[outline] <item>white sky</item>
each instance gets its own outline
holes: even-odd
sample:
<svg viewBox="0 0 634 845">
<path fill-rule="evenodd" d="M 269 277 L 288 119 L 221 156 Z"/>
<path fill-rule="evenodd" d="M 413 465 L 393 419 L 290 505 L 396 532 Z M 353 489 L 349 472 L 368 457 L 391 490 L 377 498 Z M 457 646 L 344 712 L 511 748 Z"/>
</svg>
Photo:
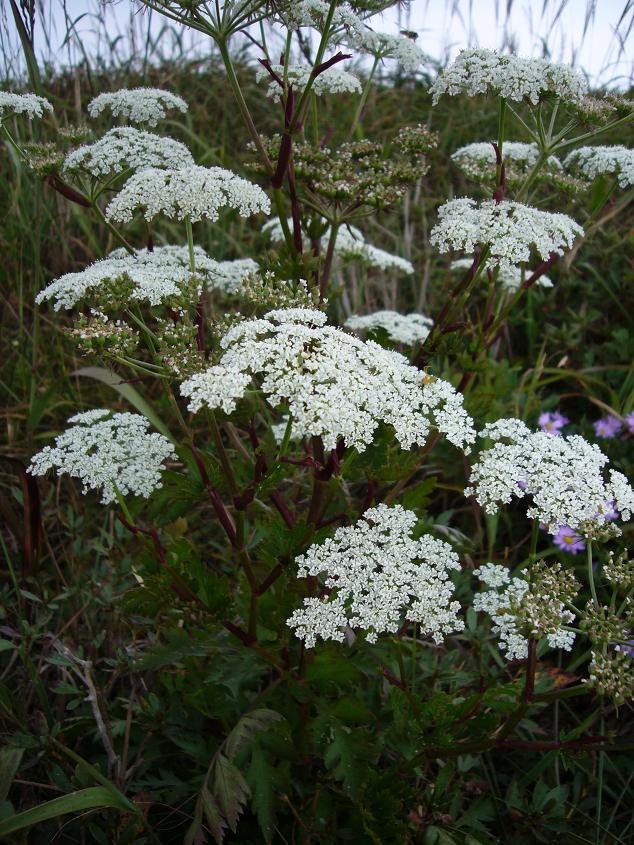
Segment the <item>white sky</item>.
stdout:
<svg viewBox="0 0 634 845">
<path fill-rule="evenodd" d="M 407 10 L 399 12 L 393 9 L 380 18 L 375 18 L 374 28 L 395 32 L 399 27 L 418 32 L 418 44 L 433 57 L 443 59 L 454 56 L 461 48 L 475 45 L 505 49 L 511 45 L 521 55 L 543 55 L 546 40 L 551 59 L 575 64 L 587 71 L 593 84 L 624 87 L 634 78 L 634 25 L 630 34 L 626 29 L 634 17 L 634 4 L 625 0 L 413 0 Z M 81 60 L 82 49 L 92 57 L 111 54 L 108 41 L 118 38 L 115 48 L 121 60 L 130 55 L 130 41 L 134 41 L 137 47 L 144 44 L 148 21 L 147 10 L 140 14 L 134 0 L 112 0 L 104 6 L 99 0 L 41 0 L 43 15 L 36 28 L 36 45 L 41 56 L 59 65 L 74 64 Z M 16 35 L 7 2 L 2 3 L 4 20 L 0 21 L 5 69 L 18 53 Z M 183 41 L 186 54 L 205 54 L 209 48 L 203 36 L 190 32 Z M 163 34 L 150 58 L 169 58 L 174 48 L 173 36 Z M 75 21 L 76 43 L 63 43 L 66 33 L 66 20 Z M 155 14 L 151 17 L 150 32 L 157 37 L 165 21 Z M 617 25 L 626 5 L 632 6 L 617 35 Z"/>
</svg>

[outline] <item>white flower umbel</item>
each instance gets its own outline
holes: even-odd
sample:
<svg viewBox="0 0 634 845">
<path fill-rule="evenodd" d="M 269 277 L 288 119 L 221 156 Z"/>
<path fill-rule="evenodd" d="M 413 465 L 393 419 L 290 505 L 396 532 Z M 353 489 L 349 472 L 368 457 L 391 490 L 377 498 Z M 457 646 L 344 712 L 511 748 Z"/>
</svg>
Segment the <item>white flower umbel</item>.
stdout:
<svg viewBox="0 0 634 845">
<path fill-rule="evenodd" d="M 53 112 L 53 105 L 45 98 L 32 93 L 22 94 L 17 94 L 10 92 L 0 91 L 0 123 L 9 115 L 25 115 L 30 118 L 42 118 L 45 112 Z"/>
<path fill-rule="evenodd" d="M 481 178 L 484 171 L 489 167 L 493 173 L 497 161 L 495 149 L 491 143 L 483 142 L 475 142 L 462 147 L 455 151 L 451 156 L 452 160 L 468 175 L 475 179 Z M 536 143 L 510 142 L 506 141 L 503 145 L 502 152 L 504 160 L 512 162 L 521 172 L 526 172 L 537 163 L 539 156 L 539 149 Z M 550 156 L 547 164 L 556 169 L 562 169 L 562 163 L 554 156 Z"/>
<path fill-rule="evenodd" d="M 449 633 L 463 630 L 464 622 L 457 617 L 461 604 L 452 600 L 454 589 L 449 572 L 459 569 L 459 558 L 447 543 L 427 535 L 415 540 L 411 535 L 417 521 L 416 515 L 398 505 L 391 507 L 382 504 L 367 511 L 354 526 L 340 528 L 322 544 L 311 546 L 306 553 L 296 559 L 299 577 L 324 576 L 323 583 L 329 594 L 321 598 L 305 598 L 303 608 L 295 611 L 287 622 L 308 648 L 314 647 L 318 639 L 343 642 L 346 628 L 362 628 L 368 642 L 374 643 L 380 633 L 396 633 L 404 619 L 419 625 L 420 635 L 430 637 L 439 645 Z"/>
<path fill-rule="evenodd" d="M 151 88 L 138 88 L 134 89 L 123 89 L 113 92 L 107 92 L 100 94 L 91 101 L 88 106 L 88 112 L 92 118 L 96 118 L 105 110 L 109 110 L 114 117 L 122 117 L 136 124 L 146 124 L 150 126 L 156 126 L 158 122 L 166 116 L 166 112 L 175 109 L 183 113 L 187 111 L 188 105 L 181 97 L 163 89 Z"/>
<path fill-rule="evenodd" d="M 54 447 L 47 446 L 33 457 L 28 472 L 34 475 L 42 475 L 52 468 L 56 468 L 58 475 L 66 474 L 81 480 L 84 494 L 90 489 L 102 489 L 102 503 L 107 504 L 115 500 L 117 491 L 124 496 L 131 493 L 146 498 L 160 486 L 164 460 L 177 458 L 172 444 L 163 434 L 148 431 L 150 424 L 145 417 L 130 413 L 112 413 L 106 410 L 94 410 L 72 416 L 67 422 L 75 424 L 56 438 Z"/>
<path fill-rule="evenodd" d="M 133 175 L 125 184 L 117 196 L 111 201 L 106 210 L 106 217 L 119 222 L 129 222 L 139 208 L 146 220 L 151 221 L 160 213 L 172 219 L 196 222 L 205 218 L 215 222 L 218 218 L 221 207 L 236 209 L 243 218 L 259 212 L 270 213 L 270 201 L 261 188 L 228 170 L 219 167 L 205 168 L 198 165 L 175 170 L 148 168 Z"/>
<path fill-rule="evenodd" d="M 243 284 L 249 277 L 258 272 L 259 266 L 257 262 L 250 258 L 246 258 L 216 262 L 212 262 L 216 265 L 210 270 L 209 275 L 208 289 L 219 289 L 231 294 L 239 292 Z"/>
<path fill-rule="evenodd" d="M 534 105 L 550 94 L 567 102 L 578 102 L 587 95 L 587 82 L 579 72 L 568 65 L 554 64 L 542 58 L 526 58 L 513 55 L 500 55 L 497 51 L 481 48 L 462 50 L 457 58 L 440 74 L 431 86 L 432 101 L 435 106 L 443 94 L 475 96 L 481 94 L 494 94 L 513 101 L 529 100 Z"/>
<path fill-rule="evenodd" d="M 493 589 L 474 594 L 473 609 L 487 613 L 493 621 L 492 631 L 500 637 L 500 647 L 508 660 L 520 660 L 528 657 L 528 641 L 524 627 L 531 627 L 530 634 L 537 637 L 545 636 L 550 647 L 570 651 L 574 642 L 575 636 L 574 632 L 565 630 L 564 625 L 573 623 L 575 617 L 556 596 L 551 597 L 546 613 L 536 610 L 543 601 L 543 596 L 532 597 L 529 582 L 523 578 L 511 577 L 509 571 L 506 567 L 489 563 L 473 572 L 481 582 Z M 518 626 L 518 616 L 522 620 L 522 624 Z"/>
<path fill-rule="evenodd" d="M 473 495 L 488 515 L 497 513 L 501 506 L 517 499 L 528 498 L 527 516 L 544 524 L 552 535 L 564 525 L 575 531 L 582 531 L 585 523 L 604 524 L 612 502 L 623 520 L 629 520 L 634 509 L 634 492 L 622 473 L 611 471 L 608 482 L 603 476 L 608 459 L 597 446 L 577 435 L 554 437 L 549 432 L 533 431 L 518 419 L 502 419 L 485 426 L 480 436 L 494 441 L 493 445 L 484 448 L 473 465 L 469 486 L 465 491 L 466 496 Z"/>
<path fill-rule="evenodd" d="M 389 59 L 395 60 L 405 73 L 415 73 L 424 64 L 430 62 L 430 57 L 416 44 L 416 39 L 402 34 L 397 35 L 386 33 L 376 32 L 364 27 L 353 32 L 348 40 L 351 47 L 371 55 L 380 60 Z"/>
<path fill-rule="evenodd" d="M 91 305 L 106 306 L 113 300 L 118 302 L 122 297 L 145 302 L 153 306 L 175 297 L 198 298 L 203 285 L 209 288 L 217 286 L 218 263 L 208 257 L 202 248 L 195 247 L 196 273 L 194 277 L 190 271 L 188 247 L 160 246 L 151 251 L 140 250 L 131 256 L 123 249 L 116 249 L 106 258 L 96 262 L 81 271 L 66 274 L 52 282 L 37 295 L 35 302 L 54 301 L 54 310 L 70 309 L 82 301 L 89 299 Z"/>
<path fill-rule="evenodd" d="M 403 448 L 425 444 L 433 426 L 455 445 L 466 450 L 474 438 L 472 423 L 463 406 L 462 398 L 448 382 L 428 376 L 409 364 L 405 357 L 370 341 L 364 342 L 336 328 L 324 325 L 326 318 L 322 312 L 308 309 L 286 309 L 269 312 L 264 318 L 243 321 L 229 330 L 221 341 L 224 352 L 218 364 L 192 377 L 181 385 L 181 394 L 189 398 L 189 410 L 195 412 L 205 406 L 231 413 L 253 377 L 272 406 L 286 405 L 293 419 L 293 432 L 297 437 L 322 436 L 326 449 L 334 449 L 340 437 L 349 446 L 362 451 L 372 442 L 375 431 L 380 422 L 393 426 L 397 439 Z"/>
<path fill-rule="evenodd" d="M 501 286 L 510 292 L 516 292 L 522 283 L 531 276 L 531 270 L 515 266 L 499 267 L 496 280 Z M 472 268 L 474 258 L 462 258 L 454 261 L 450 264 L 450 270 L 464 272 Z M 551 288 L 554 286 L 550 277 L 543 275 L 537 280 L 536 285 L 545 288 Z"/>
<path fill-rule="evenodd" d="M 334 254 L 342 259 L 359 261 L 368 267 L 376 268 L 385 271 L 391 270 L 408 275 L 414 274 L 415 269 L 411 262 L 399 256 L 390 253 L 371 244 L 366 241 L 362 232 L 352 225 L 346 224 L 339 229 L 336 237 Z M 284 234 L 279 218 L 275 217 L 264 224 L 263 230 L 275 244 L 284 242 Z M 328 242 L 329 232 L 325 232 L 321 239 L 322 251 Z M 288 219 L 288 225 L 292 228 L 292 219 Z"/>
<path fill-rule="evenodd" d="M 496 202 L 490 199 L 479 203 L 470 198 L 458 198 L 445 203 L 438 210 L 438 222 L 432 230 L 430 240 L 441 253 L 457 250 L 472 253 L 477 246 L 488 246 L 491 252 L 486 267 L 499 266 L 506 270 L 530 260 L 532 250 L 546 261 L 552 253 L 562 255 L 565 249 L 571 247 L 576 236 L 584 234 L 582 227 L 565 214 L 544 211 L 512 201 Z"/>
<path fill-rule="evenodd" d="M 348 317 L 344 326 L 354 331 L 370 331 L 378 329 L 383 329 L 393 341 L 411 346 L 424 341 L 429 334 L 433 325 L 433 320 L 425 315 L 414 313 L 403 315 L 395 311 L 386 310 L 367 315 Z"/>
<path fill-rule="evenodd" d="M 589 180 L 593 180 L 601 175 L 617 175 L 619 186 L 624 189 L 634 185 L 634 150 L 618 145 L 614 146 L 586 146 L 573 150 L 565 159 L 565 165 L 574 175 L 581 174 Z"/>
<path fill-rule="evenodd" d="M 64 174 L 83 173 L 99 178 L 129 170 L 134 171 L 149 167 L 175 169 L 189 167 L 194 165 L 193 157 L 185 145 L 169 137 L 164 137 L 130 127 L 117 127 L 109 131 L 94 143 L 82 146 L 69 153 L 62 166 Z"/>
<path fill-rule="evenodd" d="M 349 93 L 361 93 L 362 88 L 360 80 L 353 74 L 337 66 L 333 66 L 320 73 L 314 80 L 310 90 L 317 96 L 322 96 L 326 94 Z M 313 68 L 304 66 L 289 66 L 286 73 L 288 86 L 293 86 L 296 91 L 301 91 L 306 87 Z M 269 81 L 267 96 L 273 99 L 283 93 L 280 85 L 265 68 L 261 67 L 256 71 L 256 81 L 261 83 L 264 79 Z M 272 65 L 272 70 L 280 79 L 284 79 L 284 65 Z"/>
</svg>

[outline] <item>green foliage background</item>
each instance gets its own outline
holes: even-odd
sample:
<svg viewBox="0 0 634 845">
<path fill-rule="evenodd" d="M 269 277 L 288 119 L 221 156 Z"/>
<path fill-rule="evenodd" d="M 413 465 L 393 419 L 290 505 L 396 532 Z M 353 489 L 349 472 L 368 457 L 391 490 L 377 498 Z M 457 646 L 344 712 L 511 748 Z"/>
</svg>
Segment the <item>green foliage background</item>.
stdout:
<svg viewBox="0 0 634 845">
<path fill-rule="evenodd" d="M 214 629 L 229 600 L 225 581 L 207 567 L 214 552 L 202 490 L 168 483 L 148 511 L 167 538 L 171 570 L 199 597 L 198 605 L 181 599 L 158 569 L 150 547 L 71 481 L 48 478 L 38 486 L 23 472 L 30 455 L 62 429 L 70 413 L 98 406 L 131 409 L 127 397 L 77 371 L 86 365 L 65 333 L 65 317 L 33 307 L 34 295 L 51 279 L 101 256 L 113 246 L 106 232 L 25 170 L 6 145 L 0 153 L 0 273 L 3 283 L 0 388 L 4 398 L 0 474 L 1 545 L 0 640 L 0 819 L 78 790 L 75 803 L 54 806 L 26 832 L 6 833 L 17 842 L 101 843 L 204 842 L 222 836 L 234 843 L 461 843 L 601 842 L 606 844 L 634 842 L 631 705 L 606 710 L 606 732 L 621 737 L 619 749 L 605 756 L 602 825 L 596 827 L 598 755 L 574 743 L 581 734 L 598 733 L 599 705 L 588 695 L 563 700 L 547 709 L 549 689 L 575 680 L 546 658 L 540 665 L 536 703 L 522 718 L 521 735 L 537 743 L 558 734 L 572 749 L 528 750 L 500 743 L 481 753 L 480 742 L 502 724 L 516 701 L 522 674 L 500 658 L 494 641 L 469 613 L 467 629 L 452 650 L 422 648 L 415 659 L 414 693 L 388 680 L 410 670 L 409 645 L 399 657 L 381 643 L 372 649 L 320 646 L 300 679 L 279 672 L 265 656 Z M 502 354 L 480 374 L 468 406 L 478 421 L 515 414 L 533 425 L 540 410 L 564 410 L 576 430 L 592 439 L 591 422 L 610 408 L 624 414 L 634 409 L 634 291 L 632 210 L 627 209 L 585 244 L 572 265 L 554 268 L 554 291 L 533 291 L 509 323 Z M 370 95 L 362 125 L 363 136 L 382 140 L 399 124 L 426 123 L 441 136 L 429 174 L 401 207 L 371 219 L 365 229 L 371 241 L 413 261 L 417 271 L 412 280 L 366 279 L 366 310 L 392 303 L 400 310 L 438 314 L 452 283 L 446 258 L 432 251 L 427 240 L 437 206 L 449 196 L 475 192 L 448 157 L 464 143 L 495 137 L 497 116 L 488 101 L 448 97 L 432 112 L 425 84 L 385 78 Z M 168 88 L 185 97 L 191 108 L 182 122 L 167 122 L 164 130 L 186 142 L 200 165 L 222 165 L 242 173 L 249 155 L 241 122 L 214 59 L 202 65 L 168 64 L 140 76 L 128 68 L 105 75 L 93 72 L 46 77 L 41 83 L 61 125 L 85 119 L 85 104 L 96 92 L 141 84 Z M 473 508 L 456 505 L 464 470 L 453 453 L 443 448 L 423 480 L 406 491 L 403 503 L 450 537 L 472 567 L 486 560 L 495 540 L 513 562 L 523 539 L 507 518 L 484 520 Z M 250 256 L 265 261 L 270 248 L 256 223 L 226 218 L 196 232 L 196 240 L 218 259 Z M 353 467 L 353 482 L 375 473 L 379 482 L 405 474 L 407 455 L 389 455 L 387 442 L 379 440 Z M 284 594 L 273 589 L 262 598 L 258 639 L 265 646 L 290 635 L 277 628 Z M 241 63 L 240 73 L 258 128 L 278 130 L 280 117 Z M 319 126 L 343 139 L 352 107 L 344 96 L 320 102 Z M 280 526 L 272 519 L 251 540 L 263 560 L 278 558 Z M 170 421 L 172 412 L 155 384 L 141 382 L 128 386 L 147 399 L 160 419 Z M 606 444 L 612 463 L 632 477 L 632 439 Z M 110 765 L 94 716 L 102 712 L 117 764 Z M 301 526 L 287 537 L 286 558 L 301 551 Z M 632 127 L 602 143 L 634 144 Z M 181 238 L 164 222 L 160 232 L 167 243 Z M 444 354 L 465 355 L 459 338 Z M 476 296 L 470 317 L 476 321 L 483 303 Z M 521 126 L 511 124 L 510 138 L 522 140 Z M 458 583 L 458 597 L 467 597 L 467 580 Z M 559 208 L 561 201 L 545 196 L 544 206 Z M 188 834 L 199 822 L 208 833 Z"/>
</svg>

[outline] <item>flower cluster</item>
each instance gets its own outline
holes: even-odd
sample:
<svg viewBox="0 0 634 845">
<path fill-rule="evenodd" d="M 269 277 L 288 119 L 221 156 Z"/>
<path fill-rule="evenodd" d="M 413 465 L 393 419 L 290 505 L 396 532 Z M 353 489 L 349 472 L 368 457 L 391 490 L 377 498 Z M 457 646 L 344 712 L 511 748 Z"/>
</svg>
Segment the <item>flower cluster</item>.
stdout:
<svg viewBox="0 0 634 845">
<path fill-rule="evenodd" d="M 634 695 L 634 660 L 628 650 L 621 648 L 617 646 L 613 651 L 598 652 L 593 650 L 589 670 L 589 678 L 581 680 L 601 695 L 609 697 L 618 705 L 630 700 Z"/>
<path fill-rule="evenodd" d="M 320 73 L 314 79 L 311 90 L 317 97 L 325 94 L 348 93 L 361 93 L 361 82 L 354 74 L 334 65 Z M 256 73 L 256 82 L 268 80 L 270 84 L 267 91 L 267 96 L 273 98 L 283 93 L 278 80 L 286 78 L 288 86 L 293 86 L 297 89 L 302 90 L 307 86 L 313 68 L 304 66 L 290 66 L 285 70 L 283 65 L 271 65 L 275 78 L 266 68 L 260 67 Z"/>
<path fill-rule="evenodd" d="M 531 271 L 523 267 L 517 266 L 506 266 L 500 265 L 497 269 L 495 280 L 506 290 L 511 293 L 516 292 L 520 287 L 522 283 L 530 277 Z M 462 258 L 456 260 L 451 263 L 450 268 L 453 271 L 466 271 L 472 269 L 474 258 Z M 535 285 L 545 288 L 553 288 L 553 281 L 546 275 L 541 275 Z"/>
<path fill-rule="evenodd" d="M 161 434 L 148 432 L 150 423 L 145 417 L 130 413 L 114 413 L 101 409 L 77 414 L 68 420 L 73 426 L 57 437 L 53 447 L 47 446 L 33 457 L 28 472 L 34 475 L 42 475 L 52 468 L 56 468 L 58 475 L 67 474 L 82 481 L 84 494 L 90 489 L 102 489 L 102 503 L 107 504 L 115 500 L 118 494 L 124 496 L 130 493 L 147 498 L 152 492 L 161 486 L 161 476 L 164 461 L 178 457 L 170 441 Z"/>
<path fill-rule="evenodd" d="M 435 106 L 443 94 L 452 95 L 464 94 L 471 96 L 490 93 L 514 101 L 526 100 L 535 105 L 545 97 L 551 95 L 571 103 L 581 101 L 587 93 L 587 83 L 583 76 L 571 66 L 551 63 L 541 58 L 526 58 L 513 55 L 501 55 L 496 51 L 482 48 L 463 50 L 435 81 L 430 88 Z"/>
<path fill-rule="evenodd" d="M 470 177 L 478 180 L 490 178 L 494 173 L 497 160 L 496 151 L 491 143 L 483 142 L 475 142 L 460 148 L 451 155 L 451 159 Z M 507 179 L 525 174 L 537 163 L 539 156 L 539 149 L 536 143 L 511 142 L 507 141 L 503 145 L 502 154 L 508 169 L 509 162 L 512 169 L 507 172 Z M 547 167 L 557 170 L 562 170 L 562 163 L 554 156 L 548 156 Z"/>
<path fill-rule="evenodd" d="M 414 151 L 411 144 L 411 136 L 398 133 L 388 145 L 367 140 L 347 142 L 335 148 L 316 146 L 307 142 L 296 142 L 293 147 L 293 160 L 297 179 L 322 205 L 324 200 L 349 203 L 351 211 L 365 205 L 382 208 L 395 203 L 403 196 L 410 186 L 427 173 L 429 165 L 420 150 Z M 281 141 L 279 135 L 265 140 L 268 154 L 274 159 L 278 158 Z M 434 143 L 432 134 L 427 133 L 426 137 L 430 146 Z M 419 133 L 418 141 L 422 144 L 423 134 Z"/>
<path fill-rule="evenodd" d="M 634 559 L 628 559 L 628 552 L 621 552 L 616 558 L 612 550 L 608 555 L 608 559 L 603 568 L 603 573 L 607 580 L 614 586 L 620 589 L 627 594 L 631 593 L 634 589 Z"/>
<path fill-rule="evenodd" d="M 208 275 L 208 281 L 207 285 L 208 289 L 219 289 L 231 294 L 240 292 L 245 282 L 259 270 L 259 266 L 257 262 L 250 258 L 244 258 L 217 262 L 213 262 L 214 266 L 210 268 Z"/>
<path fill-rule="evenodd" d="M 593 180 L 599 176 L 605 174 L 617 176 L 619 185 L 623 189 L 634 185 L 634 150 L 618 145 L 613 146 L 586 146 L 573 150 L 565 159 L 565 166 L 575 173 L 579 173 L 589 180 Z"/>
<path fill-rule="evenodd" d="M 621 472 L 611 470 L 609 481 L 604 481 L 603 470 L 609 460 L 595 444 L 591 444 L 579 435 L 554 437 L 543 431 L 533 432 L 521 420 L 503 419 L 485 426 L 481 435 L 494 441 L 493 445 L 483 449 L 473 466 L 470 484 L 464 495 L 473 495 L 488 514 L 496 514 L 501 504 L 509 504 L 512 499 L 530 497 L 532 502 L 527 512 L 528 517 L 541 521 L 550 533 L 556 533 L 562 525 L 579 532 L 585 522 L 601 525 L 607 521 L 609 512 L 616 508 L 624 520 L 630 519 L 634 506 L 634 492 Z"/>
<path fill-rule="evenodd" d="M 348 41 L 351 47 L 371 55 L 380 60 L 389 59 L 395 60 L 404 72 L 410 74 L 415 73 L 424 64 L 430 61 L 430 57 L 417 45 L 416 38 L 403 34 L 396 35 L 387 33 L 380 33 L 365 27 L 352 34 Z"/>
<path fill-rule="evenodd" d="M 105 110 L 110 110 L 114 117 L 122 117 L 133 123 L 147 124 L 151 126 L 156 126 L 160 120 L 165 118 L 167 110 L 176 109 L 183 113 L 187 111 L 188 105 L 182 98 L 166 90 L 154 88 L 138 88 L 134 89 L 121 89 L 117 91 L 101 93 L 88 104 L 88 112 L 92 118 L 96 118 Z"/>
<path fill-rule="evenodd" d="M 160 246 L 151 251 L 141 249 L 131 256 L 123 249 L 114 250 L 109 256 L 90 265 L 81 271 L 68 273 L 53 281 L 36 296 L 36 303 L 54 300 L 54 310 L 69 309 L 89 296 L 95 305 L 125 304 L 130 299 L 147 301 L 151 305 L 155 306 L 169 299 L 182 299 L 186 303 L 197 300 L 203 285 L 210 287 L 223 286 L 222 276 L 217 283 L 218 263 L 209 258 L 202 248 L 196 247 L 194 251 L 196 267 L 196 274 L 190 272 L 188 247 Z"/>
<path fill-rule="evenodd" d="M 41 118 L 44 116 L 44 111 L 53 112 L 53 105 L 45 98 L 32 93 L 22 94 L 17 94 L 10 92 L 0 91 L 0 123 L 9 115 L 14 114 L 23 114 L 32 119 L 36 117 Z"/>
<path fill-rule="evenodd" d="M 305 598 L 303 607 L 292 614 L 287 623 L 310 649 L 317 639 L 343 641 L 346 629 L 361 628 L 366 632 L 366 640 L 372 644 L 382 632 L 396 632 L 404 619 L 420 625 L 420 635 L 431 637 L 439 645 L 448 634 L 464 629 L 464 622 L 458 618 L 459 602 L 451 600 L 454 593 L 449 571 L 459 569 L 458 557 L 447 543 L 427 535 L 415 540 L 411 535 L 417 521 L 416 515 L 398 505 L 390 507 L 383 504 L 366 512 L 354 526 L 341 528 L 321 545 L 312 545 L 306 553 L 296 559 L 299 578 L 324 575 L 324 598 Z"/>
<path fill-rule="evenodd" d="M 415 313 L 404 315 L 394 311 L 384 310 L 361 316 L 356 315 L 348 318 L 344 326 L 354 331 L 373 331 L 378 329 L 386 332 L 390 339 L 398 343 L 410 346 L 423 342 L 428 336 L 433 325 L 433 320 L 425 315 Z"/>
<path fill-rule="evenodd" d="M 169 137 L 165 137 L 128 127 L 117 127 L 109 131 L 94 143 L 82 146 L 69 153 L 63 164 L 63 173 L 85 173 L 96 178 L 100 178 L 130 170 L 135 171 L 148 167 L 174 169 L 186 168 L 194 165 L 193 157 L 185 145 Z"/>
<path fill-rule="evenodd" d="M 521 573 L 523 577 L 512 577 L 506 567 L 489 563 L 473 572 L 481 582 L 492 589 L 475 594 L 473 604 L 474 610 L 488 613 L 494 624 L 492 630 L 500 637 L 500 648 L 509 660 L 526 659 L 528 652 L 528 638 L 540 638 L 545 636 L 550 647 L 571 650 L 575 637 L 574 632 L 568 631 L 562 626 L 574 622 L 574 614 L 565 608 L 578 592 L 579 586 L 572 574 L 563 569 L 559 563 L 547 565 L 542 561 L 538 561 Z"/>
<path fill-rule="evenodd" d="M 489 200 L 478 203 L 470 198 L 458 198 L 445 203 L 438 210 L 439 221 L 431 232 L 430 241 L 442 252 L 460 250 L 471 253 L 478 246 L 488 246 L 491 254 L 486 263 L 488 267 L 498 266 L 507 271 L 516 265 L 529 262 L 532 247 L 544 261 L 554 254 L 562 255 L 565 248 L 570 248 L 577 235 L 583 235 L 583 228 L 565 214 L 544 211 L 512 201 L 497 202 Z"/>
<path fill-rule="evenodd" d="M 384 271 L 393 270 L 406 275 L 414 275 L 415 269 L 411 262 L 397 255 L 390 253 L 367 242 L 361 230 L 347 223 L 337 231 L 334 250 L 335 255 L 342 259 L 358 261 L 368 267 L 372 267 Z M 284 239 L 284 234 L 279 218 L 273 218 L 263 225 L 263 230 L 274 243 L 282 243 Z M 330 229 L 320 238 L 322 251 L 329 238 Z M 292 228 L 292 219 L 288 218 L 288 225 Z"/>
<path fill-rule="evenodd" d="M 218 218 L 221 207 L 235 208 L 243 218 L 259 212 L 269 213 L 270 201 L 261 188 L 228 170 L 218 167 L 207 168 L 200 166 L 191 166 L 182 169 L 170 170 L 147 168 L 135 174 L 126 182 L 118 195 L 111 201 L 106 210 L 106 216 L 110 219 L 121 222 L 129 222 L 137 209 L 141 209 L 146 220 L 151 221 L 159 214 L 178 220 L 188 219 L 193 223 L 205 218 L 215 222 Z"/>
<path fill-rule="evenodd" d="M 264 318 L 244 321 L 231 328 L 220 342 L 224 352 L 218 364 L 196 375 L 181 385 L 181 394 L 189 398 L 189 410 L 196 412 L 204 405 L 231 413 L 255 375 L 271 406 L 288 405 L 296 436 L 322 436 L 326 449 L 334 449 L 339 439 L 361 451 L 372 441 L 375 429 L 382 422 L 394 427 L 396 437 L 403 448 L 424 444 L 433 425 L 457 447 L 466 449 L 475 437 L 471 421 L 462 405 L 462 398 L 448 382 L 422 374 L 397 352 L 385 349 L 371 341 L 364 342 L 336 328 L 324 325 L 326 318 L 321 311 L 306 309 L 283 309 L 270 312 Z"/>
</svg>

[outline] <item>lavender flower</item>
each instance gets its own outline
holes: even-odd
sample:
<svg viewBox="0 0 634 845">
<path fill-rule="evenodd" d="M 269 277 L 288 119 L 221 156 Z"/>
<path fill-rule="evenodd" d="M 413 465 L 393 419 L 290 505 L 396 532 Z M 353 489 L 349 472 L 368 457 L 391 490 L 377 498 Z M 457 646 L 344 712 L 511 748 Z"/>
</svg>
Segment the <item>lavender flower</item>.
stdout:
<svg viewBox="0 0 634 845">
<path fill-rule="evenodd" d="M 622 422 L 615 416 L 610 414 L 594 422 L 593 425 L 596 436 L 602 439 L 612 439 L 622 430 Z"/>
<path fill-rule="evenodd" d="M 573 531 L 569 526 L 563 525 L 553 537 L 553 544 L 559 548 L 574 555 L 585 549 L 585 542 L 580 535 Z"/>
<path fill-rule="evenodd" d="M 542 431 L 549 433 L 555 436 L 561 436 L 561 429 L 571 421 L 559 412 L 555 412 L 545 412 L 540 415 L 538 419 L 538 424 Z"/>
<path fill-rule="evenodd" d="M 625 415 L 624 420 L 625 425 L 629 433 L 634 434 L 634 411 L 631 411 L 629 414 Z"/>
</svg>

